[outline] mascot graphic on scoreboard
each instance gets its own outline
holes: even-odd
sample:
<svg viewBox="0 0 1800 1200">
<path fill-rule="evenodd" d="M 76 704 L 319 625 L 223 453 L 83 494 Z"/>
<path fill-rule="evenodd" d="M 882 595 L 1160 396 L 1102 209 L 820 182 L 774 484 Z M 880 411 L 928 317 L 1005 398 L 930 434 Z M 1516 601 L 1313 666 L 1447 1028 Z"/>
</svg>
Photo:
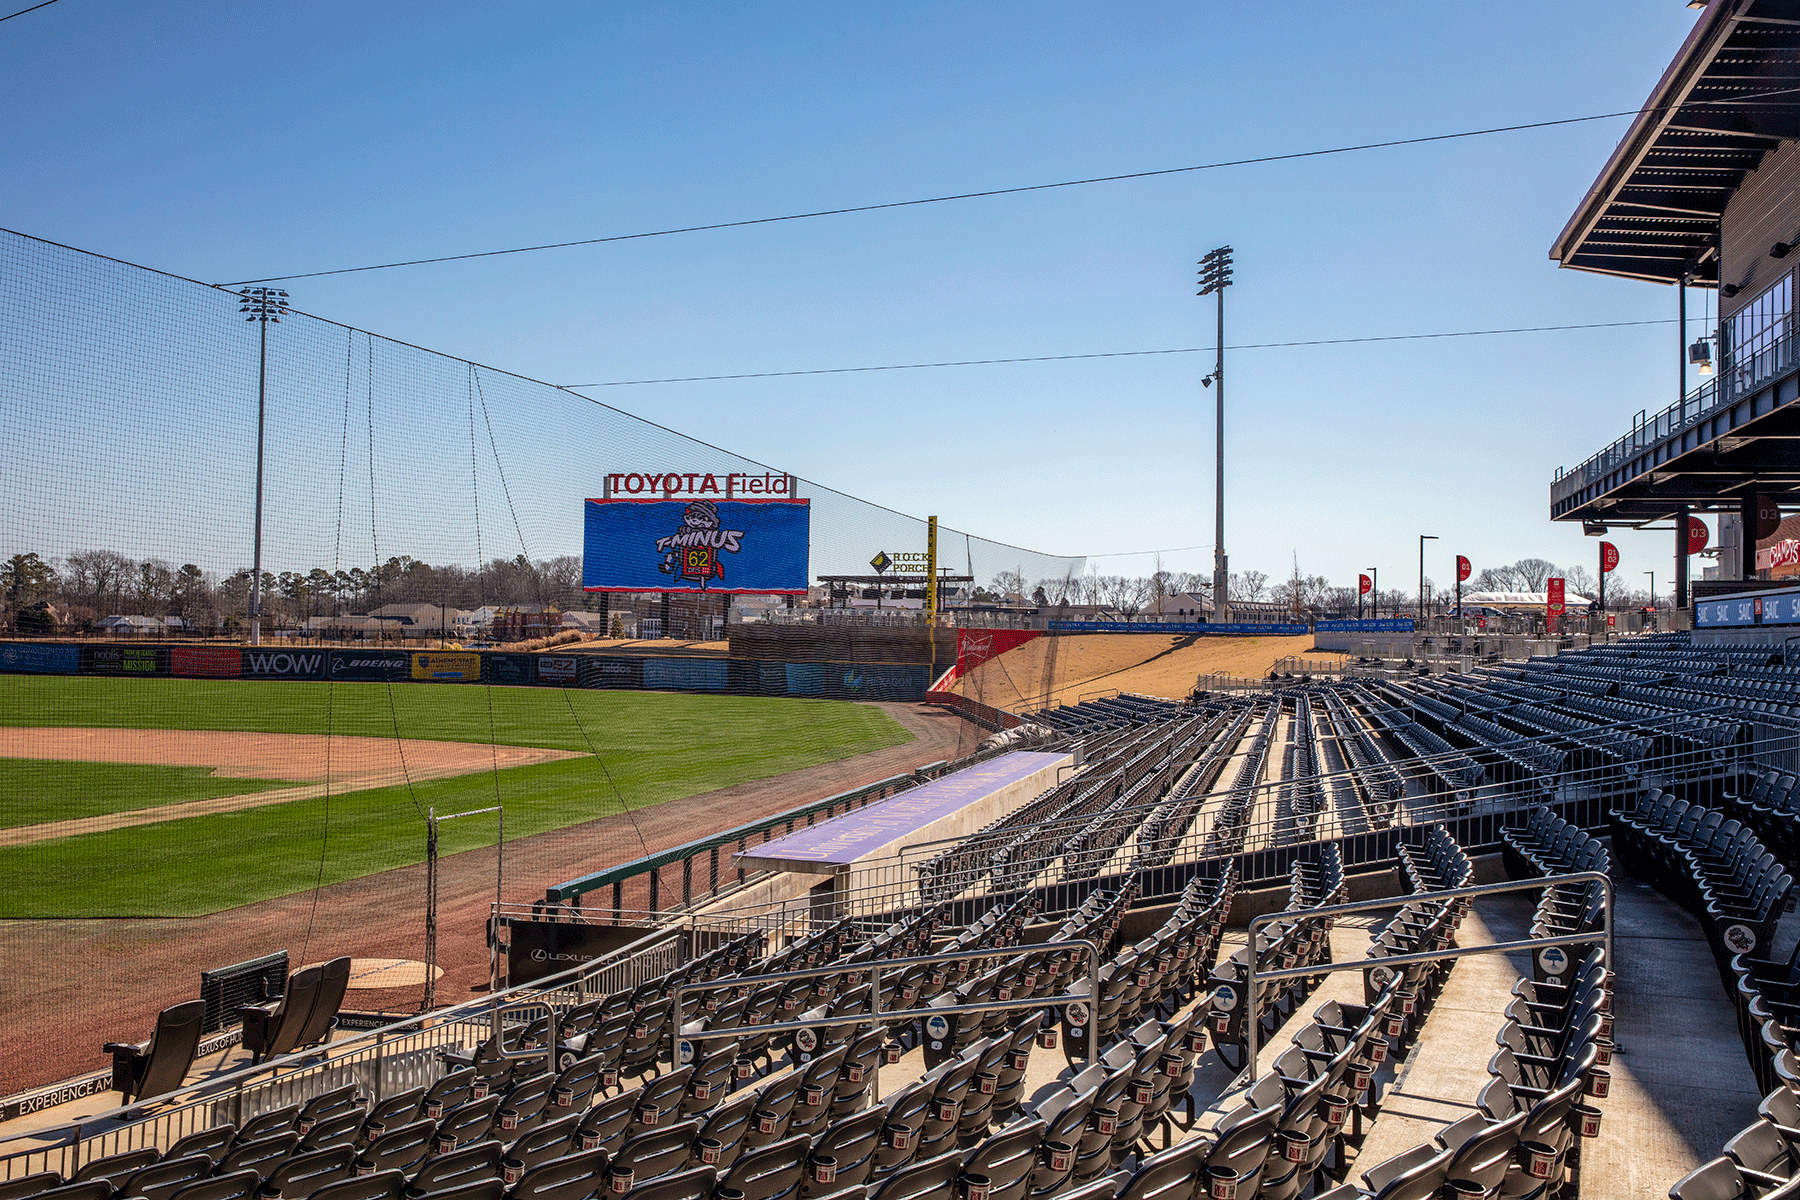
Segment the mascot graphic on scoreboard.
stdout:
<svg viewBox="0 0 1800 1200">
<path fill-rule="evenodd" d="M 711 501 L 702 499 L 690 503 L 684 511 L 682 526 L 676 533 L 657 539 L 656 548 L 663 556 L 658 569 L 686 583 L 698 584 L 699 590 L 705 590 L 711 580 L 726 577 L 721 553 L 738 553 L 745 531 L 722 529 L 716 505 Z"/>
</svg>

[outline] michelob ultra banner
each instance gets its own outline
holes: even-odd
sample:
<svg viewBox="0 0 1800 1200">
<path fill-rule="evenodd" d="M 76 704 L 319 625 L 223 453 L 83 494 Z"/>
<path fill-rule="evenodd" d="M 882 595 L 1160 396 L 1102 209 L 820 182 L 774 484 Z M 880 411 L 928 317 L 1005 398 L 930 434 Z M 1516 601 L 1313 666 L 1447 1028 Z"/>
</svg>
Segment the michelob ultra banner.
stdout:
<svg viewBox="0 0 1800 1200">
<path fill-rule="evenodd" d="M 654 499 L 613 498 L 586 500 L 583 587 L 590 592 L 687 592 L 805 594 L 809 580 L 809 501 L 805 499 Z"/>
</svg>

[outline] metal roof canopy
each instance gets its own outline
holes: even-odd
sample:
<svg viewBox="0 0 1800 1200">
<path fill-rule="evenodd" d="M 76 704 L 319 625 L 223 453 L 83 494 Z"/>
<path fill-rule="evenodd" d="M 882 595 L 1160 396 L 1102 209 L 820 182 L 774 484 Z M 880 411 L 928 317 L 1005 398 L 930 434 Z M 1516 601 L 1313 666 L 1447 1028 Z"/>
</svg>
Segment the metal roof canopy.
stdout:
<svg viewBox="0 0 1800 1200">
<path fill-rule="evenodd" d="M 1781 140 L 1800 138 L 1800 0 L 1712 0 L 1549 252 L 1564 267 L 1672 284 L 1687 275 L 1694 286 L 1718 286 L 1720 222 L 1726 203 L 1742 181 Z"/>
</svg>

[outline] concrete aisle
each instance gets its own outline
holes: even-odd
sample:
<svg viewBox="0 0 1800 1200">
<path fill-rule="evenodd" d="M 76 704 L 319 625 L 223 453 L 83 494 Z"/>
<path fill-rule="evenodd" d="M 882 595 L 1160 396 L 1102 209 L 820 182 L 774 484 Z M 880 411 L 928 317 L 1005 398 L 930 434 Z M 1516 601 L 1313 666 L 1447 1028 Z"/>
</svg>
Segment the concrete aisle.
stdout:
<svg viewBox="0 0 1800 1200">
<path fill-rule="evenodd" d="M 1724 1141 L 1755 1119 L 1758 1095 L 1737 1030 L 1734 1006 L 1725 994 L 1712 954 L 1700 927 L 1687 913 L 1652 889 L 1623 876 L 1619 879 L 1615 937 L 1618 957 L 1615 1036 L 1622 1048 L 1613 1060 L 1611 1093 L 1601 1105 L 1604 1115 L 1601 1135 L 1587 1150 L 1583 1181 L 1583 1200 L 1621 1200 L 1663 1196 L 1677 1179 L 1719 1154 Z"/>
</svg>

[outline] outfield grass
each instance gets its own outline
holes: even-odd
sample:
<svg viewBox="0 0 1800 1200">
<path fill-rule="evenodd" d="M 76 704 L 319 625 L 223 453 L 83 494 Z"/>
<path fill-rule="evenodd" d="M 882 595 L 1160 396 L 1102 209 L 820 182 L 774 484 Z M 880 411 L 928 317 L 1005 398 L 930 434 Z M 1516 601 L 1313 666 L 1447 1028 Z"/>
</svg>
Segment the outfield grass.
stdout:
<svg viewBox="0 0 1800 1200">
<path fill-rule="evenodd" d="M 199 915 L 424 861 L 424 810 L 453 811 L 504 804 L 508 840 L 904 743 L 912 736 L 878 707 L 825 700 L 461 686 L 62 678 L 0 676 L 0 724 L 341 734 L 486 742 L 493 741 L 587 751 L 590 757 L 342 795 L 326 800 L 306 800 L 0 849 L 0 918 L 175 916 Z M 453 853 L 493 844 L 493 825 L 483 818 L 444 825 L 442 852 Z M 641 853 L 635 847 L 607 848 L 596 855 L 595 869 Z"/>
<path fill-rule="evenodd" d="M 288 781 L 214 777 L 208 767 L 162 766 L 0 758 L 0 828 L 82 818 L 294 786 Z"/>
</svg>

